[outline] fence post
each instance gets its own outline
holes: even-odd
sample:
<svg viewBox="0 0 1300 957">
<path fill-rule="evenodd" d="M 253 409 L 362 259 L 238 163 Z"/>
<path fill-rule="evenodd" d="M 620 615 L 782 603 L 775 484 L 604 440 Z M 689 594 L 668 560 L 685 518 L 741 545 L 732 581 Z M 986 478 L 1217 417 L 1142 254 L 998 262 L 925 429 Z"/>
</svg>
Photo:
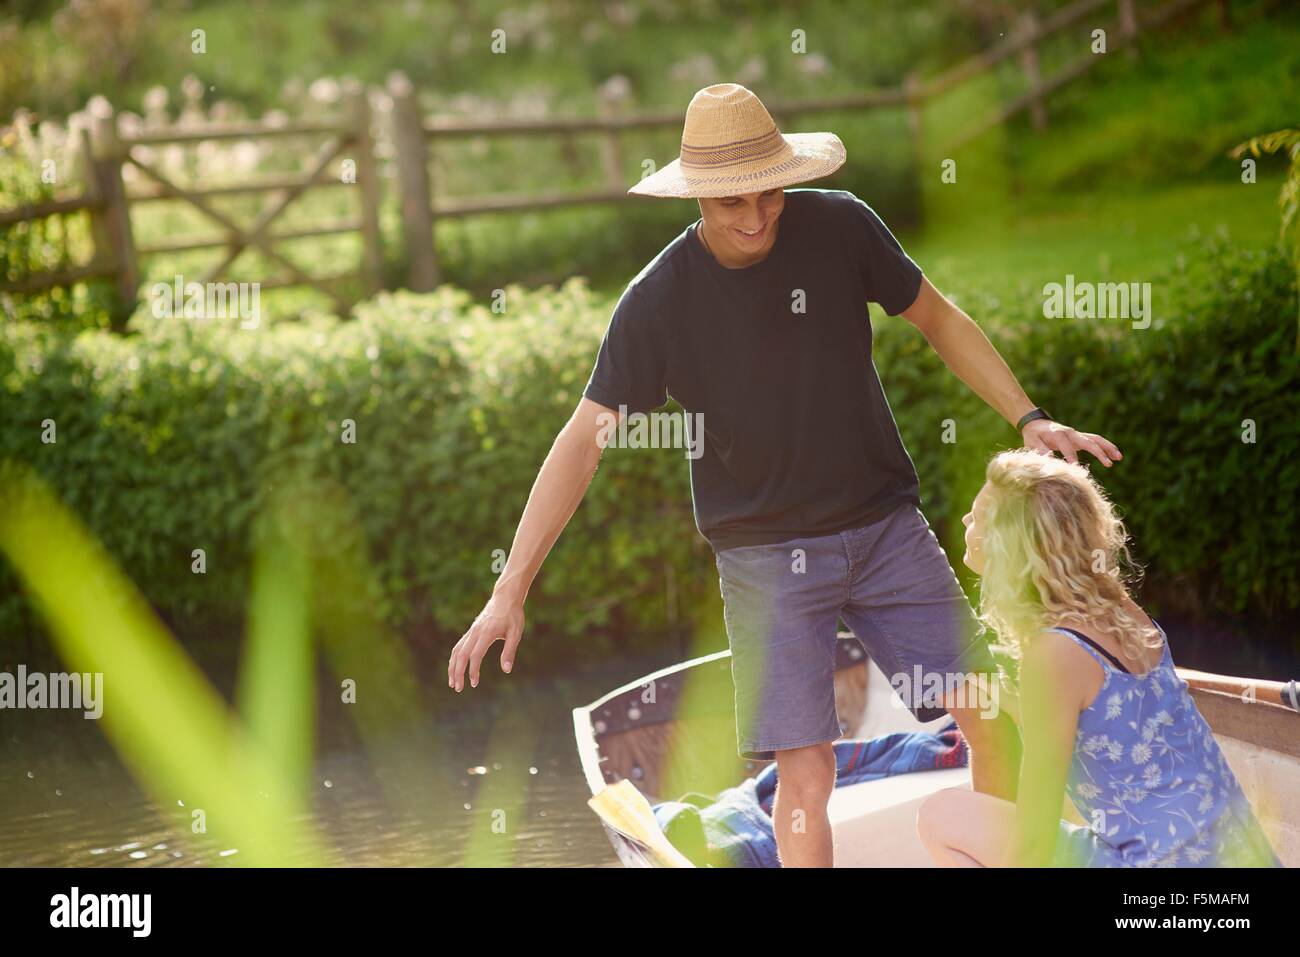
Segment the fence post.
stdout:
<svg viewBox="0 0 1300 957">
<path fill-rule="evenodd" d="M 351 124 L 354 159 L 361 202 L 362 274 L 364 294 L 373 295 L 381 286 L 382 253 L 379 223 L 380 185 L 376 169 L 376 160 L 371 129 L 372 114 L 366 88 L 359 84 L 350 84 L 346 90 L 349 120 Z"/>
<path fill-rule="evenodd" d="M 924 100 L 921 93 L 922 85 L 916 74 L 912 72 L 905 76 L 902 88 L 906 103 L 907 124 L 912 138 L 915 157 L 918 166 L 924 162 L 923 147 L 924 126 L 923 121 Z"/>
<path fill-rule="evenodd" d="M 621 168 L 622 164 L 619 136 L 618 131 L 609 131 L 601 139 L 601 151 L 604 168 L 604 178 L 611 188 L 618 188 L 622 180 Z M 599 99 L 599 109 L 603 119 L 613 119 L 617 114 L 617 106 L 604 96 Z"/>
<path fill-rule="evenodd" d="M 87 123 L 79 130 L 79 136 L 83 162 L 83 179 L 86 198 L 93 204 L 88 210 L 88 215 L 93 247 L 92 262 L 97 266 L 117 272 L 117 257 L 112 247 L 103 213 L 103 198 L 98 184 L 91 125 L 87 113 Z"/>
<path fill-rule="evenodd" d="M 99 205 L 92 214 L 92 231 L 96 245 L 95 256 L 102 261 L 113 263 L 118 303 L 113 315 L 113 327 L 121 331 L 137 305 L 139 275 L 126 192 L 121 174 L 122 148 L 118 133 L 116 114 L 107 100 L 101 96 L 95 96 L 88 105 L 92 128 L 92 153 L 89 179 Z"/>
<path fill-rule="evenodd" d="M 1041 73 L 1037 44 L 1030 44 L 1020 52 L 1019 59 L 1026 78 L 1029 91 L 1033 96 L 1029 108 L 1032 124 L 1035 130 L 1044 130 L 1047 125 L 1047 116 L 1045 107 L 1041 97 L 1033 95 L 1041 86 Z M 1031 9 L 1023 13 L 1020 19 L 1019 28 L 1023 35 L 1031 35 L 1037 32 L 1038 24 L 1037 17 Z"/>
<path fill-rule="evenodd" d="M 1138 24 L 1133 0 L 1118 0 L 1118 20 L 1122 38 L 1127 41 L 1131 41 L 1135 39 L 1138 32 Z M 1136 43 L 1128 42 L 1126 46 L 1126 56 L 1131 60 L 1135 60 L 1139 54 Z"/>
<path fill-rule="evenodd" d="M 625 190 L 621 133 L 617 130 L 609 130 L 602 139 L 602 154 L 606 181 L 614 191 Z M 600 88 L 598 101 L 600 114 L 606 120 L 617 119 L 622 113 L 626 94 L 624 86 L 607 82 Z"/>
<path fill-rule="evenodd" d="M 433 230 L 434 226 L 426 138 L 414 88 L 409 79 L 399 72 L 394 72 L 388 79 L 388 91 L 391 98 L 391 134 L 396 154 L 399 195 L 409 267 L 408 286 L 412 291 L 423 292 L 433 290 L 439 282 Z"/>
<path fill-rule="evenodd" d="M 1217 0 L 1216 4 L 1219 23 L 1221 29 L 1225 32 L 1232 32 L 1234 27 L 1231 10 L 1228 0 Z"/>
</svg>

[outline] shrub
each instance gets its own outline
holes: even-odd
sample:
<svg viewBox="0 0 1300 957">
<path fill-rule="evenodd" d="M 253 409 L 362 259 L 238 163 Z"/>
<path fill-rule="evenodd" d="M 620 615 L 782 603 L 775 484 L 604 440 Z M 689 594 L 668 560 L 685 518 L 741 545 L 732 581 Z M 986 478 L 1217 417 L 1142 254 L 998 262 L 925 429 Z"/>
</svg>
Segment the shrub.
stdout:
<svg viewBox="0 0 1300 957">
<path fill-rule="evenodd" d="M 609 313 L 578 279 L 557 289 L 506 288 L 507 314 L 497 315 L 450 286 L 428 295 L 384 294 L 360 308 L 354 322 L 326 318 L 247 332 L 227 323 L 144 322 L 127 338 L 94 330 L 71 335 L 31 323 L 7 322 L 0 333 L 0 375 L 7 414 L 0 428 L 0 457 L 13 456 L 34 465 L 101 539 L 160 610 L 195 620 L 237 620 L 246 603 L 251 522 L 267 501 L 273 476 L 287 470 L 335 482 L 350 495 L 363 524 L 380 592 L 374 597 L 383 616 L 393 623 L 429 622 L 449 632 L 467 626 L 491 590 L 494 548 L 506 550 L 536 471 L 584 385 Z M 529 622 L 540 630 L 575 635 L 602 628 L 617 633 L 661 626 L 666 576 L 716 590 L 698 571 L 712 567 L 705 544 L 694 539 L 684 455 L 667 451 L 611 450 L 585 503 L 534 588 Z M 0 622 L 16 625 L 24 608 L 7 573 Z M 191 573 L 191 551 L 205 549 L 207 574 Z M 40 437 L 44 421 L 54 420 L 57 442 L 43 445 Z M 342 426 L 355 422 L 356 442 L 342 442 Z"/>
<path fill-rule="evenodd" d="M 382 617 L 399 627 L 432 627 L 444 637 L 462 633 L 486 599 L 494 579 L 494 550 L 507 551 L 532 480 L 587 379 L 611 307 L 575 278 L 557 289 L 508 287 L 501 316 L 452 286 L 427 295 L 384 294 L 362 306 L 353 322 L 325 318 L 244 332 L 231 323 L 142 322 L 125 338 L 100 330 L 61 332 L 39 323 L 9 322 L 0 328 L 0 455 L 30 462 L 86 522 L 160 610 L 193 622 L 239 620 L 246 606 L 252 520 L 266 504 L 276 476 L 289 471 L 324 479 L 347 494 L 363 528 L 377 584 L 371 598 Z M 1108 435 L 1126 454 L 1114 469 L 1093 468 L 1126 514 L 1150 581 L 1209 610 L 1274 614 L 1299 609 L 1300 367 L 1290 340 L 1297 291 L 1282 251 L 1251 252 L 1213 244 L 1192 270 L 1167 277 L 1153 328 L 1134 331 L 1126 321 L 1044 320 L 1032 296 L 997 310 L 991 301 L 968 302 L 1033 398 L 1076 427 Z M 533 587 L 528 610 L 530 634 L 581 637 L 581 641 L 533 641 L 527 653 L 538 667 L 661 644 L 674 607 L 683 624 L 710 625 L 718 587 L 710 551 L 694 529 L 686 461 L 679 450 L 609 449 L 586 497 Z M 960 520 L 980 483 L 989 454 L 1016 443 L 1015 433 L 947 371 L 919 334 L 900 320 L 877 321 L 875 359 L 922 481 L 924 508 L 960 571 Z M 10 633 L 31 622 L 8 569 L 0 566 L 0 626 Z M 194 548 L 206 549 L 207 575 L 190 572 Z M 945 418 L 957 423 L 957 443 L 940 441 Z M 46 419 L 56 422 L 57 444 L 39 441 Z M 1258 442 L 1242 442 L 1244 419 L 1255 420 Z M 341 441 L 345 419 L 355 423 L 356 443 Z"/>
<path fill-rule="evenodd" d="M 1242 250 L 1212 238 L 1186 271 L 1173 271 L 1154 282 L 1155 316 L 1151 329 L 1133 329 L 1128 320 L 1043 319 L 1041 297 L 1021 296 L 1006 310 L 987 297 L 965 307 L 984 326 L 1032 399 L 1069 425 L 1110 438 L 1125 455 L 1109 470 L 1085 453 L 1082 457 L 1126 516 L 1138 559 L 1149 565 L 1148 581 L 1167 599 L 1196 611 L 1273 615 L 1300 609 L 1300 573 L 1294 533 L 1300 524 L 1300 364 L 1292 342 L 1297 286 L 1284 249 Z M 875 341 L 876 362 L 921 479 L 924 508 L 961 572 L 961 519 L 981 484 L 987 458 L 1019 441 L 1013 430 L 950 374 L 916 331 L 886 323 Z M 945 445 L 940 438 L 943 418 L 957 421 L 958 442 Z M 1255 423 L 1257 441 L 1242 441 L 1247 418 Z"/>
</svg>

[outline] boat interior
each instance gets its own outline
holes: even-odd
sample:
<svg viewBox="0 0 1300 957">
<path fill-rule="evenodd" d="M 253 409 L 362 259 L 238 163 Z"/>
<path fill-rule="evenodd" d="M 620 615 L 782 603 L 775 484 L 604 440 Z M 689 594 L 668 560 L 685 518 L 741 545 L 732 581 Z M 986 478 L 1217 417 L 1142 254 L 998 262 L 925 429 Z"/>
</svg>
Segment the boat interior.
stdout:
<svg viewBox="0 0 1300 957">
<path fill-rule="evenodd" d="M 724 651 L 664 669 L 616 690 L 591 705 L 573 710 L 581 763 L 593 795 L 618 782 L 629 781 L 650 805 L 691 792 L 715 794 L 759 772 L 767 763 L 737 757 L 729 652 Z M 1210 725 L 1280 858 L 1289 868 L 1300 864 L 1300 744 L 1300 714 L 1279 705 L 1213 689 L 1214 681 L 1192 682 L 1194 700 Z M 836 787 L 828 808 L 835 837 L 837 867 L 924 867 L 933 865 L 916 835 L 915 821 L 918 805 L 936 789 L 972 786 L 967 767 L 913 773 Z M 836 701 L 844 737 L 865 739 L 897 731 L 939 730 L 951 720 L 947 715 L 923 725 L 904 707 L 886 678 L 851 634 L 844 634 L 837 648 Z M 663 855 L 605 825 L 619 858 L 628 866 L 665 866 Z M 1067 798 L 1061 816 L 1076 823 L 1084 824 Z M 1179 670 L 1186 680 L 1202 673 Z"/>
</svg>

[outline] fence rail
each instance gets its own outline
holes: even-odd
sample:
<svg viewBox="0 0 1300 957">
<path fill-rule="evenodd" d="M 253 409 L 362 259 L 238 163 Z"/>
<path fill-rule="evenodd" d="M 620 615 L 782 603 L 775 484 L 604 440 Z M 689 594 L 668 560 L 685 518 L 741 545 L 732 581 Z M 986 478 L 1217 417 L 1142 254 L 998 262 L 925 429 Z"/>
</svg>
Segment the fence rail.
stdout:
<svg viewBox="0 0 1300 957">
<path fill-rule="evenodd" d="M 0 293 L 23 294 L 97 278 L 113 278 L 125 319 L 135 306 L 140 274 L 139 257 L 214 249 L 225 250 L 203 276 L 205 282 L 227 277 L 242 254 L 254 249 L 283 272 L 261 281 L 264 289 L 307 285 L 327 295 L 344 315 L 352 304 L 334 287 L 357 278 L 365 295 L 380 289 L 383 258 L 379 225 L 382 187 L 371 128 L 375 118 L 367 91 L 354 85 L 344 92 L 345 110 L 332 121 L 255 121 L 143 130 L 124 136 L 112 108 L 101 97 L 91 102 L 91 131 L 82 130 L 81 149 L 87 173 L 84 193 L 0 211 L 0 228 L 82 213 L 90 216 L 94 255 L 88 264 L 63 263 L 59 269 L 0 282 Z M 415 291 L 431 291 L 441 280 L 434 239 L 438 221 L 492 213 L 531 211 L 627 201 L 622 137 L 633 132 L 680 129 L 682 116 L 674 111 L 624 115 L 617 100 L 602 97 L 599 116 L 479 121 L 423 116 L 412 83 L 395 73 L 385 87 L 383 127 L 392 143 L 393 171 L 389 186 L 396 193 L 408 270 L 405 285 Z M 1213 1 L 1223 27 L 1231 26 L 1228 0 L 1166 0 L 1153 10 L 1139 10 L 1138 0 L 1079 0 L 1048 15 L 1021 14 L 1007 38 L 928 79 L 909 75 L 900 86 L 808 100 L 767 102 L 768 109 L 781 127 L 810 114 L 904 108 L 919 157 L 925 133 L 923 113 L 927 103 L 1016 57 L 1028 88 L 938 147 L 956 149 L 1025 111 L 1037 130 L 1049 125 L 1047 102 L 1054 93 L 1085 76 L 1103 58 L 1086 53 L 1046 76 L 1038 53 L 1041 44 L 1110 7 L 1115 21 L 1107 24 L 1107 50 L 1133 49 L 1140 36 Z M 529 136 L 558 137 L 568 147 L 577 134 L 600 135 L 604 183 L 584 190 L 435 200 L 431 166 L 440 143 L 457 139 Z M 183 186 L 144 157 L 143 148 L 290 137 L 322 140 L 303 173 L 254 176 L 246 182 L 200 188 Z M 219 228 L 216 232 L 136 245 L 132 228 L 131 207 L 165 201 L 185 203 Z M 280 251 L 280 245 L 306 237 L 358 234 L 362 253 L 356 269 L 330 275 L 310 275 Z M 358 189 L 360 215 L 342 221 L 274 231 L 270 228 L 308 191 L 346 186 Z M 267 195 L 268 201 L 250 224 L 242 225 L 212 205 L 217 197 Z M 356 183 L 325 175 L 332 163 L 349 154 L 355 161 Z M 128 193 L 121 172 L 128 166 L 150 186 Z"/>
</svg>

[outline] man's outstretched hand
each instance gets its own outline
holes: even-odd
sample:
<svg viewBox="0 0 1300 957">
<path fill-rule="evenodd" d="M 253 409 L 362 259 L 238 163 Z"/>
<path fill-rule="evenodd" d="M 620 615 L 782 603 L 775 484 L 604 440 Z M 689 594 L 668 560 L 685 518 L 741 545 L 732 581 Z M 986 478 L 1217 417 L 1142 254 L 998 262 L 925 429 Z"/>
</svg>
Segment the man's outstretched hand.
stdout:
<svg viewBox="0 0 1300 957">
<path fill-rule="evenodd" d="M 479 681 L 481 663 L 491 645 L 498 640 L 505 641 L 500 661 L 502 671 L 507 673 L 511 671 L 522 635 L 524 624 L 523 604 L 494 594 L 469 629 L 454 647 L 449 660 L 448 673 L 449 686 L 459 692 L 463 689 L 466 668 L 468 664 L 470 687 L 476 687 Z"/>
<path fill-rule="evenodd" d="M 1037 419 L 1026 424 L 1022 430 L 1025 447 L 1039 451 L 1060 454 L 1070 463 L 1078 463 L 1078 451 L 1088 451 L 1107 467 L 1123 457 L 1118 448 L 1103 436 L 1078 431 L 1064 424 L 1044 419 Z"/>
</svg>

